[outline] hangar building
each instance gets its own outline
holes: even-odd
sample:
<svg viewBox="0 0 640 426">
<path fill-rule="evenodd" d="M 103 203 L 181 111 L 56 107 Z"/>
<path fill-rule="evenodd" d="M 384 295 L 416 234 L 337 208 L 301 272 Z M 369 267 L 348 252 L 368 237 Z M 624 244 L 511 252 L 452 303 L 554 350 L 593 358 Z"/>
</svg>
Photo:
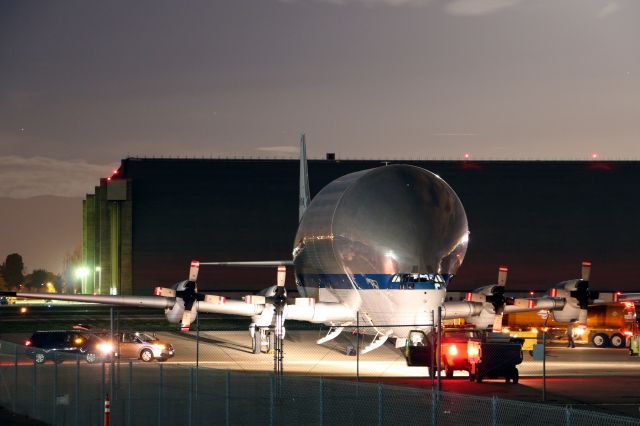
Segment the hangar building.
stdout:
<svg viewBox="0 0 640 426">
<path fill-rule="evenodd" d="M 471 235 L 465 260 L 449 290 L 461 291 L 496 282 L 498 265 L 508 265 L 510 269 L 508 288 L 512 290 L 544 290 L 561 280 L 579 277 L 581 259 L 593 261 L 591 288 L 606 290 L 639 290 L 638 225 L 640 214 L 640 193 L 636 187 L 640 179 L 640 161 L 424 161 L 337 160 L 329 156 L 327 160 L 309 160 L 309 176 L 312 196 L 329 182 L 347 173 L 394 163 L 414 164 L 438 174 L 456 191 L 466 209 Z M 187 278 L 190 260 L 213 261 L 290 259 L 298 218 L 298 160 L 125 158 L 113 177 L 103 179 L 83 203 L 83 259 L 86 266 L 100 271 L 87 277 L 87 292 L 150 295 L 154 286 L 168 285 Z M 255 269 L 201 268 L 199 288 L 205 290 L 257 290 L 275 283 L 275 271 Z M 293 287 L 293 276 L 290 272 L 287 286 Z"/>
</svg>

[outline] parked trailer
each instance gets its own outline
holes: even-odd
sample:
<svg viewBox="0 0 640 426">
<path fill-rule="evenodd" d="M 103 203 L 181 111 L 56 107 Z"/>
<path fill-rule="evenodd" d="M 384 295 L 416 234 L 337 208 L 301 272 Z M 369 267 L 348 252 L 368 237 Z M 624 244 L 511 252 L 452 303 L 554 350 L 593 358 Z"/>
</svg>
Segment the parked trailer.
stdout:
<svg viewBox="0 0 640 426">
<path fill-rule="evenodd" d="M 574 342 L 580 344 L 590 344 L 595 347 L 602 348 L 608 347 L 621 348 L 628 346 L 628 337 L 632 335 L 636 316 L 634 303 L 621 302 L 604 305 L 590 306 L 588 312 L 587 322 L 586 326 L 574 327 Z M 566 333 L 568 323 L 555 322 L 552 315 L 546 320 L 535 311 L 529 312 L 512 313 L 504 316 L 502 323 L 513 332 L 520 331 L 526 332 L 532 329 L 541 329 L 546 326 L 549 341 L 565 343 L 569 340 Z"/>
</svg>

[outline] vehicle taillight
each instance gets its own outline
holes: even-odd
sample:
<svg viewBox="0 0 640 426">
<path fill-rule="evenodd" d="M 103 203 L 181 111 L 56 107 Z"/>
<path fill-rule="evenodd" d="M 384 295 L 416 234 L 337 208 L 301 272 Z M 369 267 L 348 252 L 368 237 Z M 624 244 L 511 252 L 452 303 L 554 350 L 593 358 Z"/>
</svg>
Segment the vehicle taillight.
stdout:
<svg viewBox="0 0 640 426">
<path fill-rule="evenodd" d="M 29 340 L 26 340 L 25 342 L 25 346 L 31 346 L 32 344 L 33 343 Z"/>
<path fill-rule="evenodd" d="M 468 359 L 470 363 L 478 363 L 479 361 L 479 356 L 480 350 L 479 343 L 474 341 L 469 341 L 467 345 L 467 353 Z"/>
<path fill-rule="evenodd" d="M 457 356 L 458 355 L 458 351 L 456 345 L 451 345 L 448 351 L 449 355 L 453 356 Z"/>
</svg>

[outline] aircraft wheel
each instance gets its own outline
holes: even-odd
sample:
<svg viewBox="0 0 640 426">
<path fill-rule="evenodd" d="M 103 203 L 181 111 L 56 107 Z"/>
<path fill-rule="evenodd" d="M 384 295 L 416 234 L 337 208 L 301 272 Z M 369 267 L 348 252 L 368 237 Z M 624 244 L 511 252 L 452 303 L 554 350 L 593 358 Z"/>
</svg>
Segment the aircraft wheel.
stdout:
<svg viewBox="0 0 640 426">
<path fill-rule="evenodd" d="M 97 358 L 97 355 L 94 353 L 87 353 L 85 358 L 86 358 L 87 363 L 91 364 L 96 362 Z"/>
<path fill-rule="evenodd" d="M 610 342 L 612 347 L 617 348 L 624 348 L 626 344 L 626 340 L 624 336 L 618 333 L 616 333 L 611 336 Z"/>
<path fill-rule="evenodd" d="M 37 353 L 34 355 L 34 359 L 37 364 L 41 364 L 45 362 L 45 355 L 42 353 Z"/>
<path fill-rule="evenodd" d="M 252 341 L 252 350 L 253 354 L 259 354 L 261 351 L 260 333 L 259 330 L 256 330 L 253 336 Z"/>
<path fill-rule="evenodd" d="M 519 382 L 519 372 L 516 368 L 514 375 L 513 376 L 513 383 L 516 384 Z"/>
<path fill-rule="evenodd" d="M 607 335 L 603 333 L 598 333 L 593 336 L 591 340 L 593 345 L 594 346 L 598 348 L 603 348 L 608 346 L 609 344 L 609 339 Z"/>
<path fill-rule="evenodd" d="M 144 349 L 140 354 L 140 359 L 145 362 L 149 362 L 153 360 L 153 355 L 152 351 L 148 349 Z"/>
</svg>

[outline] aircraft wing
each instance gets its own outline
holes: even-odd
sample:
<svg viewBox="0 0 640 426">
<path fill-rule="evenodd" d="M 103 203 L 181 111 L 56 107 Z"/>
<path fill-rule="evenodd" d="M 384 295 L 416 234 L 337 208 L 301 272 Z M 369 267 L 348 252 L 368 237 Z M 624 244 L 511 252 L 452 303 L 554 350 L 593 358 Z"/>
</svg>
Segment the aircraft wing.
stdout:
<svg viewBox="0 0 640 426">
<path fill-rule="evenodd" d="M 132 306 L 154 308 L 167 308 L 171 309 L 175 303 L 175 298 L 171 297 L 153 296 L 130 296 L 108 295 L 65 294 L 51 293 L 10 292 L 9 292 L 1 291 L 0 296 L 25 298 L 30 299 L 58 300 L 67 301 L 104 304 L 111 305 Z"/>
</svg>

